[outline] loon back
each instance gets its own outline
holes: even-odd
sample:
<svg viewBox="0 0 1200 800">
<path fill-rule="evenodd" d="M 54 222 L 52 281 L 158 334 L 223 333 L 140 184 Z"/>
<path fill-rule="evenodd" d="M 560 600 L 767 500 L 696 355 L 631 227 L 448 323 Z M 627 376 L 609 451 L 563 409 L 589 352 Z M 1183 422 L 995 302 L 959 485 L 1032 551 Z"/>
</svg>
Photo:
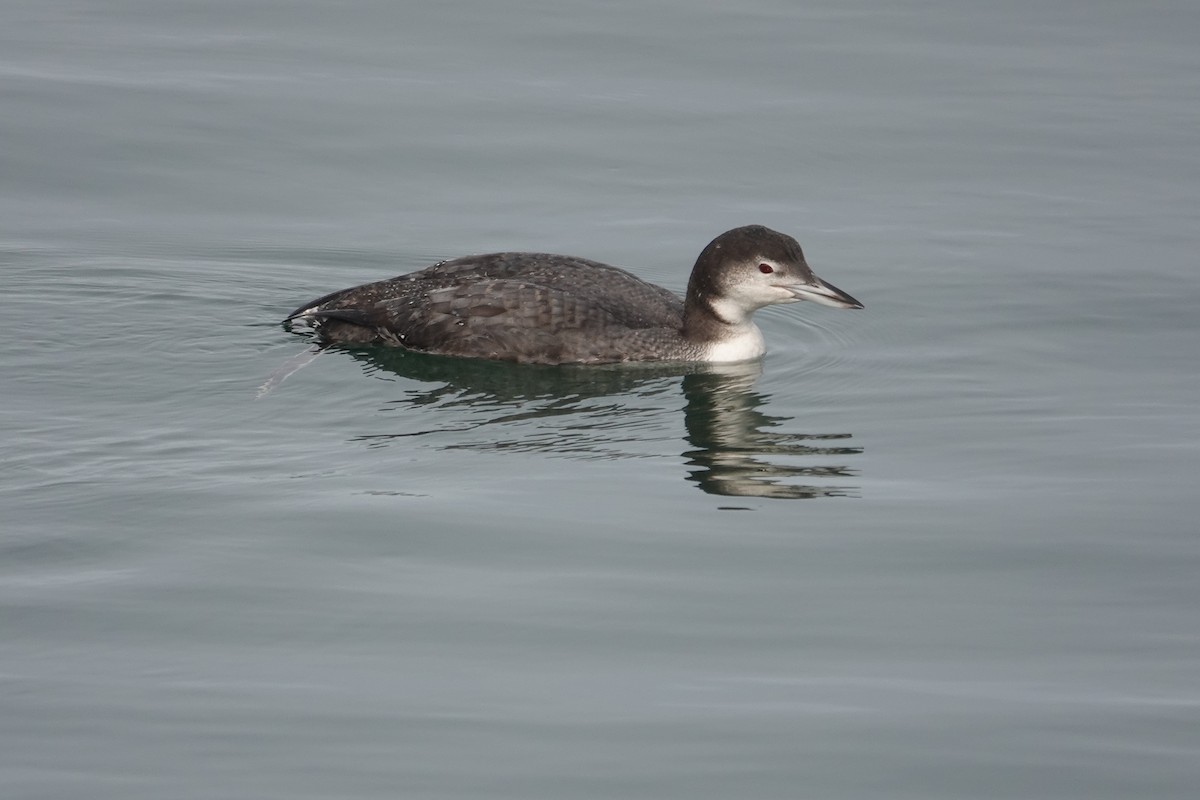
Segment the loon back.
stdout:
<svg viewBox="0 0 1200 800">
<path fill-rule="evenodd" d="M 618 268 L 581 258 L 538 253 L 500 253 L 447 260 L 421 271 L 346 289 L 317 299 L 290 313 L 285 321 L 306 320 L 326 342 L 381 343 L 425 352 L 533 363 L 591 363 L 621 361 L 644 345 L 680 334 L 684 304 L 678 296 Z"/>
</svg>

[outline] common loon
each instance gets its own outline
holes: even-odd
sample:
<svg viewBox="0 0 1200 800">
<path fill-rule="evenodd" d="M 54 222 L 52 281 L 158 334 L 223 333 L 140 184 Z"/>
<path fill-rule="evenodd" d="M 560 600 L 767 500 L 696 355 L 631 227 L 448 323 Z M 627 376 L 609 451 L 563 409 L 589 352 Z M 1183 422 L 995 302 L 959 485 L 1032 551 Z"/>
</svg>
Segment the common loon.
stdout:
<svg viewBox="0 0 1200 800">
<path fill-rule="evenodd" d="M 308 324 L 325 343 L 379 343 L 427 353 L 541 364 L 592 364 L 641 361 L 737 362 L 759 358 L 766 352 L 762 335 L 752 320 L 753 311 L 768 305 L 809 300 L 837 308 L 862 309 L 861 302 L 812 274 L 796 239 L 765 227 L 753 225 L 726 231 L 706 246 L 695 263 L 684 300 L 619 268 L 577 257 L 539 253 L 510 252 L 471 256 L 444 261 L 420 271 L 335 292 L 307 303 L 286 316 L 285 327 L 299 321 Z"/>
</svg>

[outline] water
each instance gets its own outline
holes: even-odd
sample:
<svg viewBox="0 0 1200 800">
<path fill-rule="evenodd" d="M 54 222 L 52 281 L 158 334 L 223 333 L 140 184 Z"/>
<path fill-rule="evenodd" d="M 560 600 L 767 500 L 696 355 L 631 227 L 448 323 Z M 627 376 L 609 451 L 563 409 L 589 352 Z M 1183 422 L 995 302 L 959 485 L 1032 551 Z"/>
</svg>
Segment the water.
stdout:
<svg viewBox="0 0 1200 800">
<path fill-rule="evenodd" d="M 0 11 L 0 261 L 6 295 L 0 499 L 0 796 L 17 798 L 600 797 L 1191 797 L 1200 783 L 1200 600 L 1197 226 L 1200 178 L 1200 11 L 1188 3 L 655 3 L 107 3 L 9 2 Z M 678 290 L 696 253 L 719 231 L 753 221 L 797 235 L 817 273 L 866 302 L 863 313 L 796 305 L 760 314 L 770 353 L 761 366 L 730 370 L 516 368 L 367 351 L 324 354 L 258 399 L 258 387 L 305 346 L 276 325 L 285 312 L 316 295 L 465 253 L 507 249 L 557 250 L 618 264 Z"/>
</svg>

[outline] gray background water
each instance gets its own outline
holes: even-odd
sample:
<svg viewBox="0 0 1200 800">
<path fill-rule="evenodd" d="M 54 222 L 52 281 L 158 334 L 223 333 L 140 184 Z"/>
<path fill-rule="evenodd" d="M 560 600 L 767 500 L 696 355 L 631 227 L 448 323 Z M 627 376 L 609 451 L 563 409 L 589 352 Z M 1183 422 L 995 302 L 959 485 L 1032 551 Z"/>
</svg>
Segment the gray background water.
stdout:
<svg viewBox="0 0 1200 800">
<path fill-rule="evenodd" d="M 1198 253 L 1200 210 L 1200 7 L 1190 2 L 653 2 L 368 3 L 7 0 L 0 8 L 0 262 L 4 290 L 0 486 L 0 792 L 4 798 L 1193 797 L 1200 783 L 1200 418 Z M 771 350 L 758 375 L 614 370 L 535 370 L 368 353 L 326 354 L 256 401 L 258 385 L 305 345 L 276 326 L 283 313 L 316 295 L 465 253 L 507 249 L 558 250 L 619 264 L 678 290 L 702 245 L 723 229 L 753 221 L 797 235 L 818 273 L 866 302 L 863 313 L 795 305 L 759 315 Z"/>
</svg>

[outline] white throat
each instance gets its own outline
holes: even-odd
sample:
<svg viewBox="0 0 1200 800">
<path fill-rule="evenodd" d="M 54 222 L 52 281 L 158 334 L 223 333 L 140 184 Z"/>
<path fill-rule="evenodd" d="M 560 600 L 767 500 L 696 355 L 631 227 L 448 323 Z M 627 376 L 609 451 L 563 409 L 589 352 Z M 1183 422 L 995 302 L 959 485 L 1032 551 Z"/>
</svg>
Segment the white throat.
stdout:
<svg viewBox="0 0 1200 800">
<path fill-rule="evenodd" d="M 751 325 L 750 316 L 760 306 L 748 304 L 735 299 L 724 297 L 711 299 L 710 307 L 719 320 L 727 324 L 736 326 Z"/>
<path fill-rule="evenodd" d="M 729 363 L 753 360 L 762 357 L 766 351 L 763 335 L 757 326 L 747 318 L 742 324 L 731 326 L 728 336 L 707 346 L 703 360 L 714 363 Z"/>
</svg>

